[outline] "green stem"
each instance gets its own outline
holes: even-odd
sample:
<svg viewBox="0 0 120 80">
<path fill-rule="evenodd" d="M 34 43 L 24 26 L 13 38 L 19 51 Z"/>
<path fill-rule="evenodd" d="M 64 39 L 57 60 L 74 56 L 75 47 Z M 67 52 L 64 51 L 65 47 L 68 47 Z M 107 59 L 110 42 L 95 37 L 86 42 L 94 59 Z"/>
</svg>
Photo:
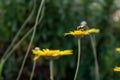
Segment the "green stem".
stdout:
<svg viewBox="0 0 120 80">
<path fill-rule="evenodd" d="M 19 40 L 9 52 L 4 59 L 6 61 L 12 54 L 19 46 L 26 38 L 27 37 L 29 36 L 32 31 L 33 31 L 34 27 L 32 27 L 23 37 Z M 41 16 L 37 25 L 40 24 L 41 20 L 43 19 L 44 13 L 44 7 L 43 5 L 43 10 L 41 14 Z M 2 61 L 2 58 L 1 59 Z"/>
<path fill-rule="evenodd" d="M 53 61 L 52 58 L 49 62 L 50 70 L 50 80 L 54 80 L 53 69 Z"/>
<path fill-rule="evenodd" d="M 33 30 L 35 28 L 32 27 L 22 38 L 17 42 L 19 43 L 16 43 L 9 53 L 8 53 L 4 59 L 5 61 L 8 60 L 8 59 L 12 54 L 19 46 L 30 34 Z"/>
<path fill-rule="evenodd" d="M 93 35 L 90 35 L 91 43 L 93 51 L 94 58 L 95 62 L 95 80 L 99 80 L 99 68 L 98 63 L 96 50 L 96 46 L 95 39 Z"/>
<path fill-rule="evenodd" d="M 20 80 L 20 77 L 22 73 L 25 63 L 29 53 L 33 40 L 35 36 L 37 25 L 38 24 L 41 11 L 42 8 L 44 4 L 45 0 L 42 0 L 41 4 L 40 4 L 39 8 L 36 19 L 33 31 L 29 45 L 26 53 L 21 66 L 19 73 L 16 80 Z"/>
<path fill-rule="evenodd" d="M 9 53 L 17 40 L 20 34 L 28 22 L 28 20 L 29 22 L 32 17 L 35 11 L 36 5 L 36 0 L 34 0 L 33 3 L 34 4 L 33 7 L 32 11 L 28 17 L 22 25 L 16 34 L 11 43 L 5 52 L 1 59 L 5 58 L 3 59 L 5 59 L 7 55 L 11 54 Z"/>
<path fill-rule="evenodd" d="M 34 75 L 35 68 L 36 64 L 36 61 L 34 61 L 32 71 L 30 76 L 30 80 L 32 80 Z"/>
<path fill-rule="evenodd" d="M 78 40 L 78 57 L 77 62 L 77 66 L 74 78 L 74 80 L 78 79 L 77 78 L 78 73 L 80 64 L 80 37 Z"/>
</svg>

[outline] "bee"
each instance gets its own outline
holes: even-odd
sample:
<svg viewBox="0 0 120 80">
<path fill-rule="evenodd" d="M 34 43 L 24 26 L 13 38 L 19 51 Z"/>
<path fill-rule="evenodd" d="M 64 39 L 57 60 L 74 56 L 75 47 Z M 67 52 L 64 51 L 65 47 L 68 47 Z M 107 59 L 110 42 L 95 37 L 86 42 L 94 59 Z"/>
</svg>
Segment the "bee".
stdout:
<svg viewBox="0 0 120 80">
<path fill-rule="evenodd" d="M 86 21 L 82 21 L 80 25 L 80 26 L 77 27 L 77 30 L 85 31 L 87 27 L 87 22 Z"/>
</svg>

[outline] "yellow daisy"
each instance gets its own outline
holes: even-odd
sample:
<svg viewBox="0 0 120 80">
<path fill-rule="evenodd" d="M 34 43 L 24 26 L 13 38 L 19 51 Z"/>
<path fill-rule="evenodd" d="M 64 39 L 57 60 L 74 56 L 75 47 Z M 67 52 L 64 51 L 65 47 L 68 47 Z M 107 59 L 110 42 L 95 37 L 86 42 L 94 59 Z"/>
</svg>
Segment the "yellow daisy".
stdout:
<svg viewBox="0 0 120 80">
<path fill-rule="evenodd" d="M 93 33 L 99 33 L 100 30 L 99 29 L 91 28 L 93 29 L 83 30 L 85 31 L 81 30 L 77 30 L 71 31 L 68 33 L 64 33 L 64 36 L 69 35 L 78 36 L 82 36 L 87 35 Z"/>
<path fill-rule="evenodd" d="M 89 33 L 85 31 L 77 30 L 73 31 L 68 32 L 70 33 L 64 33 L 65 37 L 67 35 L 80 36 L 88 35 Z"/>
<path fill-rule="evenodd" d="M 72 54 L 72 50 L 62 50 L 64 51 L 56 50 L 51 50 L 47 49 L 39 50 L 34 50 L 33 48 L 32 52 L 34 52 L 32 53 L 36 55 L 33 60 L 36 60 L 41 57 L 56 57 L 64 55 L 71 55 Z"/>
</svg>

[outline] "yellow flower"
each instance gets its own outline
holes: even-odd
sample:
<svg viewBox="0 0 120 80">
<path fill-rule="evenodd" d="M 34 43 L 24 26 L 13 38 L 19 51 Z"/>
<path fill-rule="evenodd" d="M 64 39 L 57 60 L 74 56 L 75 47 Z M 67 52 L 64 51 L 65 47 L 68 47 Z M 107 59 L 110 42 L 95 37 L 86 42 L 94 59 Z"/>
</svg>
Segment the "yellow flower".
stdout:
<svg viewBox="0 0 120 80">
<path fill-rule="evenodd" d="M 70 33 L 64 33 L 65 37 L 67 35 L 80 36 L 88 35 L 89 33 L 85 31 L 77 30 L 73 31 L 68 32 Z"/>
<path fill-rule="evenodd" d="M 116 48 L 116 51 L 119 52 L 120 52 L 120 48 Z"/>
<path fill-rule="evenodd" d="M 92 33 L 99 33 L 100 30 L 99 29 L 91 28 L 93 29 L 89 29 L 85 31 L 89 33 L 89 34 Z"/>
<path fill-rule="evenodd" d="M 72 50 L 63 50 L 65 51 L 55 50 L 44 49 L 42 50 L 32 50 L 33 54 L 35 54 L 36 55 L 33 60 L 36 60 L 41 57 L 56 57 L 64 55 L 71 55 L 72 54 Z"/>
<path fill-rule="evenodd" d="M 116 67 L 112 70 L 115 71 L 119 72 L 120 71 L 120 67 Z"/>
<path fill-rule="evenodd" d="M 78 36 L 82 36 L 87 35 L 93 33 L 99 33 L 100 30 L 99 29 L 91 28 L 93 29 L 83 30 L 85 31 L 79 30 L 70 31 L 69 33 L 64 33 L 64 36 L 69 35 Z"/>
</svg>

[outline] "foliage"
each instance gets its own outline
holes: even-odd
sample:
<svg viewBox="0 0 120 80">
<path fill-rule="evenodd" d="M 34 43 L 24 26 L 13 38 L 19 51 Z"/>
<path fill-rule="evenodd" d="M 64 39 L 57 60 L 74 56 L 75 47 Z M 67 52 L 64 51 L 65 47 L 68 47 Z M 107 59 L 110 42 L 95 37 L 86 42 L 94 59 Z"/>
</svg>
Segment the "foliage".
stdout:
<svg viewBox="0 0 120 80">
<path fill-rule="evenodd" d="M 116 36 L 118 39 L 118 37 L 117 33 L 119 33 L 119 29 L 118 31 L 114 33 L 114 25 L 112 19 L 112 15 L 114 11 L 114 1 L 112 0 L 80 0 L 82 1 L 76 0 L 46 0 L 45 7 L 45 12 L 44 17 L 37 29 L 36 35 L 32 46 L 33 49 L 35 46 L 39 46 L 42 50 L 43 48 L 58 49 L 62 49 L 60 50 L 69 49 L 73 49 L 74 51 L 74 55 L 70 56 L 64 56 L 55 61 L 54 74 L 55 72 L 55 80 L 73 80 L 74 75 L 76 66 L 77 56 L 77 39 L 73 37 L 68 36 L 66 37 L 63 36 L 63 33 L 66 32 L 76 29 L 79 25 L 81 21 L 87 21 L 90 28 L 94 27 L 100 29 L 100 34 L 96 36 L 98 61 L 100 69 L 100 74 L 101 80 L 114 80 L 120 77 L 120 75 L 117 74 L 112 71 L 112 69 L 115 65 L 119 65 L 117 59 L 120 58 L 120 57 L 116 56 L 115 47 L 119 44 L 119 40 L 116 40 Z M 1 33 L 0 40 L 0 55 L 2 56 L 4 52 L 9 45 L 15 35 L 19 29 L 22 24 L 28 16 L 33 6 L 33 2 L 30 0 L 10 0 L 8 1 L 4 0 L 0 0 L 0 35 Z M 81 63 L 79 73 L 78 80 L 94 80 L 94 60 L 91 47 L 90 44 L 90 39 L 87 37 L 83 38 L 82 39 L 82 48 Z M 5 78 L 5 80 L 12 80 L 16 79 L 17 74 L 20 68 L 20 66 L 28 46 L 30 39 L 30 35 L 19 47 L 4 65 L 5 66 L 4 70 L 3 75 Z M 37 60 L 37 64 L 34 76 L 34 80 L 42 80 L 40 79 L 46 80 L 49 78 L 48 61 L 44 59 Z M 27 62 L 26 62 L 23 74 L 21 80 L 28 80 L 29 78 L 32 67 L 33 59 L 32 61 L 33 56 L 30 52 Z M 36 12 L 23 31 L 22 31 L 18 40 L 30 29 L 34 24 L 37 10 L 41 0 L 37 0 L 37 5 Z"/>
</svg>

